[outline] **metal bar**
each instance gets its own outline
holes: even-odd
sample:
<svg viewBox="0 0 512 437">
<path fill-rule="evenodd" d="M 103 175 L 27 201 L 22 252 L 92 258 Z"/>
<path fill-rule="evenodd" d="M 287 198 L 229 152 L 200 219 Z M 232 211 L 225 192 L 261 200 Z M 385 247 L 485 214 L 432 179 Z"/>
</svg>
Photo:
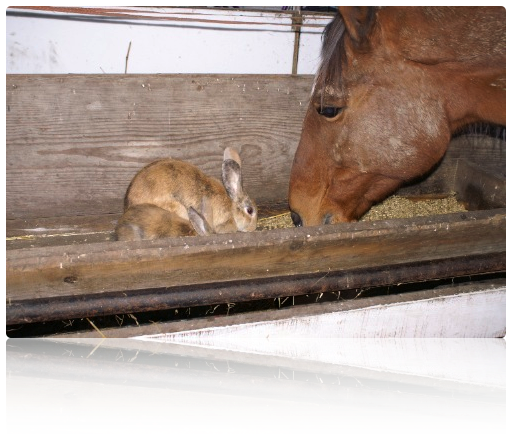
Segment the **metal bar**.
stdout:
<svg viewBox="0 0 512 437">
<path fill-rule="evenodd" d="M 248 10 L 242 11 L 238 9 L 228 10 L 204 8 L 162 8 L 158 11 L 150 7 L 65 7 L 43 6 L 13 6 L 7 8 L 6 16 L 38 18 L 94 22 L 135 24 L 139 22 L 145 25 L 160 23 L 164 25 L 204 26 L 208 27 L 217 26 L 230 26 L 231 30 L 250 27 L 259 30 L 268 30 L 267 27 L 271 27 L 273 31 L 288 32 L 290 24 L 288 20 L 296 12 L 270 10 L 266 11 Z M 325 20 L 330 19 L 334 14 L 327 12 L 321 14 L 304 12 L 311 17 L 316 17 L 325 21 L 315 22 L 310 20 L 305 24 L 301 21 L 295 25 L 306 29 L 310 32 L 322 33 L 326 24 Z"/>
<path fill-rule="evenodd" d="M 33 299 L 8 303 L 6 309 L 7 325 L 99 316 L 191 307 L 201 305 L 243 302 L 257 300 L 360 288 L 419 282 L 487 273 L 502 272 L 506 270 L 506 252 L 457 257 L 367 268 L 362 268 L 343 271 L 287 277 L 268 278 L 257 280 L 225 282 L 192 286 L 182 286 L 123 292 L 114 292 L 102 294 Z"/>
<path fill-rule="evenodd" d="M 235 374 L 223 374 L 193 370 L 137 364 L 100 361 L 61 357 L 43 356 L 12 352 L 6 352 L 6 373 L 14 375 L 30 377 L 60 379 L 145 387 L 231 395 L 305 402 L 310 402 L 389 410 L 415 414 L 425 414 L 462 420 L 490 422 L 504 425 L 506 421 L 506 407 L 502 405 L 388 391 L 372 390 L 331 385 Z"/>
</svg>

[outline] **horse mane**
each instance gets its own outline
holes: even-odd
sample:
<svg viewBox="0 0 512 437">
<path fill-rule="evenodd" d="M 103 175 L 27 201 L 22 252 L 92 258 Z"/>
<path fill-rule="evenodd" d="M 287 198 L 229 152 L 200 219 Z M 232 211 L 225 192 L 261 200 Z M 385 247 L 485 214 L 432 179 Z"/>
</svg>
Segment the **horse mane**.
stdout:
<svg viewBox="0 0 512 437">
<path fill-rule="evenodd" d="M 314 89 L 320 89 L 323 96 L 326 86 L 330 85 L 334 87 L 341 87 L 342 69 L 342 65 L 345 55 L 345 50 L 342 41 L 346 30 L 346 26 L 340 13 L 338 12 L 330 23 L 325 28 L 322 37 L 321 62 L 317 72 Z M 360 39 L 356 42 L 359 48 L 364 49 L 367 41 L 367 37 L 371 29 L 376 8 L 372 7 L 364 23 L 359 23 L 360 27 L 358 30 Z"/>
</svg>

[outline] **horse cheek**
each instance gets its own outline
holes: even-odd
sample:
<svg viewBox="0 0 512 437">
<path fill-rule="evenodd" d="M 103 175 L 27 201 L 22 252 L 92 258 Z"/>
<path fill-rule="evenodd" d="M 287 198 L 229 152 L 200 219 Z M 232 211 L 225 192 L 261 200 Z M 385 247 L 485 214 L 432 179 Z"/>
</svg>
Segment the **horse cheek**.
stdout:
<svg viewBox="0 0 512 437">
<path fill-rule="evenodd" d="M 390 156 L 394 156 L 394 161 L 390 166 L 394 174 L 404 180 L 409 180 L 425 174 L 432 169 L 436 163 L 440 161 L 446 151 L 451 135 L 446 115 L 438 99 L 422 96 L 408 104 L 401 124 L 404 128 L 399 127 L 400 134 L 389 138 L 387 148 L 391 151 Z"/>
<path fill-rule="evenodd" d="M 435 96 L 428 96 L 428 92 L 417 96 L 402 96 L 403 90 L 395 88 L 394 92 L 386 94 L 376 93 L 368 100 L 366 110 L 359 112 L 370 115 L 358 119 L 352 125 L 350 142 L 351 150 L 350 160 L 356 168 L 365 173 L 372 173 L 395 179 L 409 180 L 425 173 L 433 167 L 443 156 L 450 139 L 450 132 L 446 116 L 439 99 Z M 382 110 L 387 107 L 384 102 L 393 107 L 392 113 Z M 393 101 L 389 102 L 389 95 L 393 95 Z"/>
</svg>

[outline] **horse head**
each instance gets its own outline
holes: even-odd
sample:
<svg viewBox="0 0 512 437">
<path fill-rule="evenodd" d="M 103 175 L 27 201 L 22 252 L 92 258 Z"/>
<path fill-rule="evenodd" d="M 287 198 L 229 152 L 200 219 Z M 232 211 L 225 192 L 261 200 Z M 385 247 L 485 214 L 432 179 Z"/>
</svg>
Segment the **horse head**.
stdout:
<svg viewBox="0 0 512 437">
<path fill-rule="evenodd" d="M 405 182 L 413 180 L 429 172 L 443 157 L 453 132 L 465 125 L 479 121 L 505 125 L 505 9 L 468 7 L 404 8 L 340 7 L 337 15 L 324 31 L 321 64 L 316 76 L 309 105 L 303 123 L 303 129 L 291 170 L 289 190 L 289 203 L 295 225 L 315 225 L 357 220 L 375 203 L 381 201 Z"/>
</svg>

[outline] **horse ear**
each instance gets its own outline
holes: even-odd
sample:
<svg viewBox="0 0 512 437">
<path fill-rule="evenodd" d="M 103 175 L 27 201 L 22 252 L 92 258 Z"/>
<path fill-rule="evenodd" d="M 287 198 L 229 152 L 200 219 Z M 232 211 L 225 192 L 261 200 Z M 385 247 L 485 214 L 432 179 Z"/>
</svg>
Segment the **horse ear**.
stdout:
<svg viewBox="0 0 512 437">
<path fill-rule="evenodd" d="M 343 19 L 346 30 L 349 34 L 352 40 L 360 45 L 362 45 L 367 42 L 367 38 L 374 22 L 375 14 L 375 7 L 361 6 L 341 6 L 337 8 Z"/>
</svg>

